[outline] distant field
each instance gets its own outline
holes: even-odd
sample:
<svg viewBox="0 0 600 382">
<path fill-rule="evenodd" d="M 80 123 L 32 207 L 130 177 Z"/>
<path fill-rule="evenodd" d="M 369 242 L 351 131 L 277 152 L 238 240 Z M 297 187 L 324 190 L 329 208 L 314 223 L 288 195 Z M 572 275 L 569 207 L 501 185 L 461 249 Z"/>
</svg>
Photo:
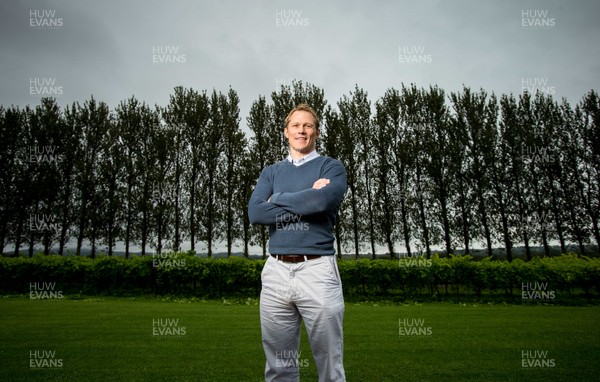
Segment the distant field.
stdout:
<svg viewBox="0 0 600 382">
<path fill-rule="evenodd" d="M 469 252 L 474 258 L 479 259 L 487 257 L 488 253 L 486 248 L 471 248 Z M 517 258 L 526 259 L 526 254 L 525 247 L 521 246 L 516 246 L 512 248 L 513 259 Z M 540 246 L 530 246 L 530 249 L 532 257 L 545 257 L 544 247 Z M 593 245 L 585 245 L 586 256 L 595 257 L 600 256 L 598 247 Z M 226 244 L 220 242 L 220 246 L 213 252 L 212 257 L 217 258 L 228 258 L 227 252 L 222 251 Z M 493 249 L 493 257 L 496 259 L 506 259 L 506 248 L 498 247 Z M 252 259 L 262 259 L 262 250 L 258 248 L 251 249 L 249 257 Z M 550 245 L 550 256 L 558 256 L 563 254 L 560 246 L 554 246 Z M 574 244 L 570 244 L 566 246 L 566 252 L 573 253 L 580 253 L 580 247 Z M 74 256 L 76 250 L 72 243 L 65 249 L 65 256 Z M 356 256 L 354 253 L 342 253 L 343 260 L 354 260 Z M 389 258 L 389 254 L 384 248 L 375 256 L 378 258 Z M 84 247 L 81 251 L 81 256 L 89 256 L 92 249 Z M 113 250 L 113 256 L 125 257 L 125 252 L 120 250 Z M 28 248 L 21 247 L 20 252 L 20 256 L 29 256 Z M 10 254 L 14 253 L 14 246 L 8 246 L 4 248 L 4 252 Z M 135 247 L 132 251 L 132 256 L 140 255 L 141 251 L 140 247 Z M 445 253 L 445 248 L 432 248 L 432 253 Z M 238 257 L 244 257 L 243 252 L 234 250 L 231 256 Z M 358 258 L 372 258 L 372 253 L 361 253 Z M 108 249 L 101 246 L 97 255 L 107 253 Z M 453 253 L 457 255 L 465 254 L 464 249 L 456 249 Z M 60 252 L 57 246 L 50 249 L 50 253 L 57 254 Z M 394 257 L 407 256 L 407 252 L 397 252 Z M 189 243 L 184 243 L 182 247 L 184 251 L 189 250 Z M 34 253 L 43 253 L 43 247 L 37 247 Z M 196 255 L 202 258 L 207 257 L 206 252 L 201 252 Z M 153 249 L 149 248 L 147 253 L 154 253 Z M 368 243 L 361 243 L 361 245 L 368 246 Z"/>
<path fill-rule="evenodd" d="M 257 301 L 201 301 L 122 298 L 71 300 L 31 300 L 20 297 L 0 298 L 0 381 L 263 381 L 264 357 L 261 344 Z M 410 305 L 361 304 L 347 303 L 345 322 L 345 364 L 347 381 L 595 381 L 600 372 L 600 307 L 572 307 L 438 304 Z M 301 373 L 301 381 L 317 381 L 316 371 L 304 331 L 301 349 Z"/>
</svg>

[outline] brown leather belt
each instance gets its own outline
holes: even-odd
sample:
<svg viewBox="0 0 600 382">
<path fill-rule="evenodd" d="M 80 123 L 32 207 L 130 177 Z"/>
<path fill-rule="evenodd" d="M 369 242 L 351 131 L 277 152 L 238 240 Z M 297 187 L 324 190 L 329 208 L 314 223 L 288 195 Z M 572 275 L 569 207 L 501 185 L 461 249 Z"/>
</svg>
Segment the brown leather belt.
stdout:
<svg viewBox="0 0 600 382">
<path fill-rule="evenodd" d="M 277 255 L 271 254 L 271 256 L 275 258 L 284 262 L 295 263 L 304 262 L 306 257 L 306 260 L 310 260 L 315 259 L 323 257 L 319 255 Z"/>
</svg>

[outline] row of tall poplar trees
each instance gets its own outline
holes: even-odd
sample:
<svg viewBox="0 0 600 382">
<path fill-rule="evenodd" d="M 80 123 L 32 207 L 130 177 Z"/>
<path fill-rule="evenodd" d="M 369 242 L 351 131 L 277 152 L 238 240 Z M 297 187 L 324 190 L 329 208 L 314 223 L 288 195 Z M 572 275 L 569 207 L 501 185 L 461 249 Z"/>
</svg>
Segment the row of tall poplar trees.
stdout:
<svg viewBox="0 0 600 382">
<path fill-rule="evenodd" d="M 75 239 L 77 256 L 89 245 L 92 257 L 103 247 L 112 255 L 117 242 L 123 243 L 128 258 L 137 245 L 143 254 L 193 250 L 202 241 L 210 258 L 218 244 L 224 243 L 230 256 L 238 245 L 248 257 L 250 244 L 258 244 L 266 256 L 268 232 L 263 226 L 251 226 L 246 213 L 248 200 L 261 169 L 288 155 L 282 132 L 284 117 L 297 103 L 309 102 L 323 121 L 317 150 L 344 162 L 349 186 L 335 229 L 338 253 L 398 256 L 399 248 L 409 255 L 420 253 L 430 256 L 435 246 L 450 254 L 459 248 L 468 252 L 482 243 L 490 256 L 494 247 L 503 246 L 510 261 L 515 245 L 523 246 L 529 259 L 534 245 L 542 245 L 547 255 L 554 241 L 566 252 L 569 244 L 575 244 L 583 254 L 589 244 L 598 246 L 600 206 L 600 101 L 596 92 L 591 90 L 574 107 L 545 93 L 497 96 L 467 88 L 448 95 L 438 87 L 420 88 L 413 84 L 389 89 L 374 104 L 358 86 L 331 106 L 325 98 L 324 91 L 315 85 L 295 82 L 253 102 L 246 120 L 250 133 L 242 132 L 238 94 L 231 88 L 225 93 L 176 87 L 167 106 L 150 106 L 132 97 L 112 108 L 94 99 L 60 108 L 55 99 L 45 97 L 35 108 L 0 107 L 0 243 L 2 247 L 27 248 L 30 256 L 39 245 L 47 255 L 54 248 L 63 255 L 70 240 Z"/>
</svg>

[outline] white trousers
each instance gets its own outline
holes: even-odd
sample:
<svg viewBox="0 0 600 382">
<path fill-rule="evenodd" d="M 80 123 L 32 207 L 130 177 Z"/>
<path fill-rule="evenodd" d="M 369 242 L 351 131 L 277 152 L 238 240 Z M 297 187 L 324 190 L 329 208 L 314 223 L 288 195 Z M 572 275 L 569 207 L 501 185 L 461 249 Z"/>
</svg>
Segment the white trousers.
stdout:
<svg viewBox="0 0 600 382">
<path fill-rule="evenodd" d="M 299 367 L 308 367 L 308 360 L 299 353 L 301 320 L 304 321 L 320 382 L 335 382 L 346 381 L 343 365 L 343 327 L 344 303 L 341 282 L 335 256 L 327 256 L 298 263 L 287 263 L 269 256 L 264 266 L 261 277 L 262 283 L 260 302 L 260 314 L 263 346 L 266 358 L 265 377 L 266 382 L 299 382 Z"/>
</svg>

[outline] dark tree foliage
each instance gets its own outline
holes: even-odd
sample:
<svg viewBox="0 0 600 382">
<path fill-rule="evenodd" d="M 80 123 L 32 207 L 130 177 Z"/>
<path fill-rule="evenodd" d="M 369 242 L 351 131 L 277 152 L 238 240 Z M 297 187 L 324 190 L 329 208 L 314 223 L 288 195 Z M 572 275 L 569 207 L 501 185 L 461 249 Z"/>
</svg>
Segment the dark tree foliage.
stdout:
<svg viewBox="0 0 600 382">
<path fill-rule="evenodd" d="M 448 95 L 436 86 L 420 88 L 413 84 L 389 90 L 373 103 L 358 85 L 330 106 L 321 88 L 295 80 L 272 93 L 269 99 L 260 95 L 251 105 L 245 121 L 249 131 L 242 131 L 238 93 L 175 88 L 166 107 L 151 107 L 131 96 L 112 109 L 93 98 L 61 108 L 53 98 L 43 98 L 38 106 L 24 108 L 0 106 L 0 241 L 3 254 L 17 255 L 20 249 L 32 256 L 35 251 L 66 253 L 71 246 L 77 256 L 89 247 L 93 257 L 103 245 L 112 256 L 117 246 L 124 245 L 126 258 L 131 255 L 131 246 L 141 247 L 141 254 L 188 250 L 195 253 L 200 243 L 210 258 L 218 245 L 223 245 L 229 257 L 239 245 L 248 258 L 251 245 L 258 245 L 267 257 L 268 229 L 249 224 L 246 205 L 261 169 L 285 158 L 289 151 L 283 133 L 286 114 L 300 102 L 312 105 L 322 122 L 317 151 L 343 161 L 348 175 L 348 190 L 334 229 L 337 253 L 372 256 L 431 255 L 434 250 L 450 254 L 460 249 L 468 253 L 481 245 L 491 257 L 495 246 L 503 246 L 509 261 L 513 259 L 516 246 L 524 246 L 526 258 L 533 259 L 533 246 L 540 246 L 548 256 L 556 242 L 565 253 L 575 246 L 582 255 L 600 241 L 600 97 L 593 89 L 574 106 L 542 93 L 498 96 L 466 88 Z"/>
</svg>

